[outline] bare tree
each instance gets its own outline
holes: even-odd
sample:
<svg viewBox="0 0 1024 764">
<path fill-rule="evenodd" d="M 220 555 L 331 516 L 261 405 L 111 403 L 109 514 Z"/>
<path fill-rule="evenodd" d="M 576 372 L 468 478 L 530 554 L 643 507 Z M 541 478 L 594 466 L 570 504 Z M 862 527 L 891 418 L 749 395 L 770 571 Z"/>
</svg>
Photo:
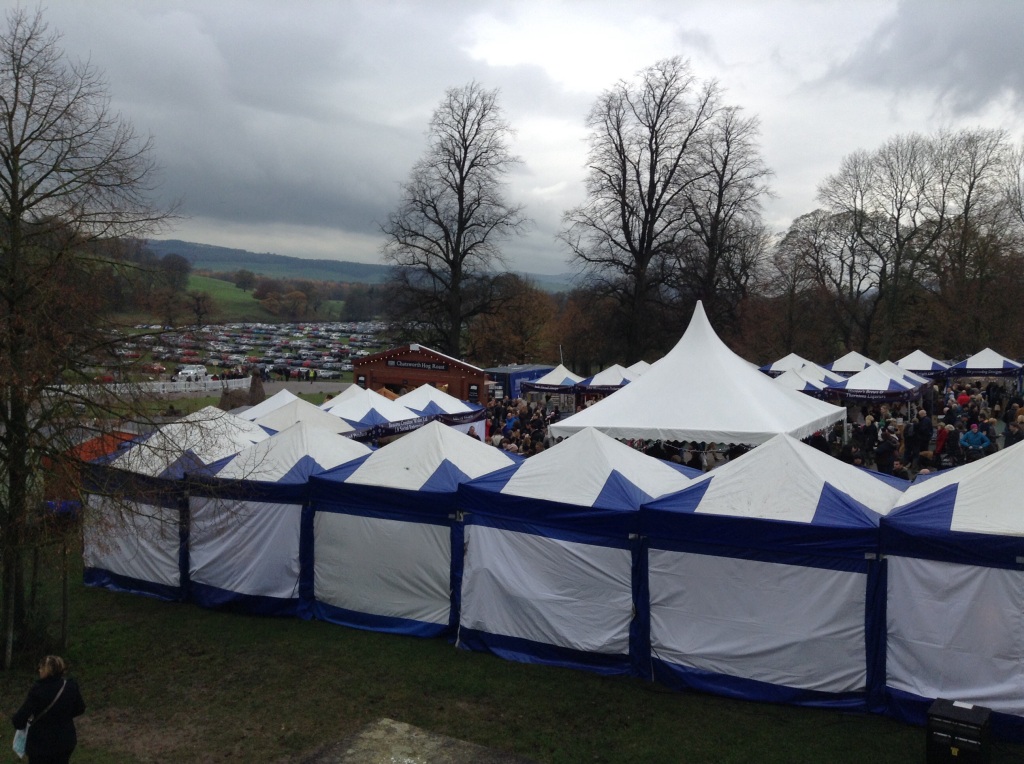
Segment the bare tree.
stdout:
<svg viewBox="0 0 1024 764">
<path fill-rule="evenodd" d="M 664 287 L 669 256 L 677 252 L 693 215 L 687 204 L 687 192 L 711 171 L 704 161 L 702 141 L 720 107 L 719 87 L 715 81 L 699 82 L 685 60 L 677 57 L 663 60 L 640 72 L 634 82 L 621 81 L 600 96 L 586 120 L 590 131 L 589 172 L 586 183 L 587 202 L 565 213 L 561 239 L 568 245 L 573 258 L 597 289 L 614 298 L 620 313 L 627 361 L 641 358 L 652 342 L 651 329 L 658 323 L 654 316 L 665 299 Z"/>
<path fill-rule="evenodd" d="M 24 636 L 25 614 L 21 565 L 23 551 L 37 544 L 46 526 L 42 505 L 44 487 L 38 478 L 43 461 L 61 459 L 82 425 L 71 413 L 76 394 L 60 382 L 85 379 L 84 363 L 110 350 L 111 337 L 104 329 L 104 279 L 109 277 L 111 242 L 122 237 L 145 238 L 166 215 L 147 201 L 153 172 L 149 141 L 138 139 L 131 125 L 109 109 L 105 82 L 91 65 L 69 62 L 40 14 L 18 9 L 7 12 L 7 28 L 0 33 L 0 555 L 3 564 L 5 663 L 9 667 L 15 640 Z"/>
<path fill-rule="evenodd" d="M 952 170 L 939 143 L 916 133 L 892 138 L 874 152 L 857 151 L 843 159 L 839 172 L 825 180 L 819 187 L 819 197 L 831 213 L 845 215 L 858 239 L 871 252 L 882 317 L 878 354 L 887 357 L 896 341 L 909 296 L 921 278 L 924 261 L 948 226 Z"/>
<path fill-rule="evenodd" d="M 504 176 L 520 160 L 511 153 L 508 145 L 512 132 L 501 111 L 496 90 L 487 90 L 475 83 L 448 90 L 432 118 L 428 134 L 429 146 L 423 158 L 414 166 L 410 180 L 404 185 L 401 205 L 381 228 L 387 239 L 382 253 L 395 267 L 389 286 L 388 313 L 393 324 L 420 341 L 437 344 L 444 353 L 459 356 L 465 327 L 470 318 L 491 310 L 499 293 L 494 284 L 494 266 L 502 263 L 501 239 L 520 232 L 526 223 L 521 207 L 507 202 L 502 193 Z"/>
<path fill-rule="evenodd" d="M 765 250 L 760 214 L 761 199 L 768 194 L 767 181 L 772 172 L 763 164 L 758 143 L 759 125 L 757 117 L 744 117 L 738 107 L 727 107 L 719 110 L 698 142 L 701 171 L 685 191 L 688 234 L 675 254 L 678 264 L 673 273 L 673 287 L 686 298 L 687 314 L 690 304 L 701 299 L 709 316 L 719 327 L 735 326 L 737 307 L 747 295 L 749 281 L 760 266 Z"/>
</svg>

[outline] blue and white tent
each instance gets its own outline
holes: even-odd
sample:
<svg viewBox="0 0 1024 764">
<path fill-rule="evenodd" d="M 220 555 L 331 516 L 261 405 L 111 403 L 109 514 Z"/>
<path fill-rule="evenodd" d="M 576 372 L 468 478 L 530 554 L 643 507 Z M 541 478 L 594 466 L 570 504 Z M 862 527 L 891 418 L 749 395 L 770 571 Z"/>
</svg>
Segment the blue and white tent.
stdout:
<svg viewBox="0 0 1024 764">
<path fill-rule="evenodd" d="M 845 380 L 828 386 L 827 390 L 837 394 L 845 399 L 856 401 L 908 401 L 919 397 L 922 385 L 911 382 L 901 375 L 898 379 L 876 364 L 868 367 Z"/>
<path fill-rule="evenodd" d="M 460 486 L 459 505 L 466 514 L 466 550 L 462 576 L 459 646 L 489 652 L 508 659 L 583 668 L 603 673 L 631 673 L 637 652 L 647 649 L 637 643 L 633 627 L 638 595 L 633 586 L 639 506 L 650 499 L 683 488 L 691 479 L 678 468 L 647 456 L 595 430 L 586 429 L 522 463 Z"/>
<path fill-rule="evenodd" d="M 618 364 L 613 365 L 591 376 L 580 381 L 576 386 L 579 391 L 585 393 L 589 392 L 609 394 L 624 386 L 640 375 Z"/>
<path fill-rule="evenodd" d="M 428 384 L 424 384 L 418 388 L 397 398 L 395 402 L 400 404 L 422 417 L 435 418 L 460 432 L 468 434 L 470 428 L 474 427 L 478 439 L 483 440 L 487 413 L 484 406 L 461 400 Z"/>
<path fill-rule="evenodd" d="M 1005 376 L 1016 376 L 1021 374 L 1022 364 L 1001 355 L 990 348 L 985 349 L 950 367 L 947 372 L 947 376 L 975 376 L 982 377 Z"/>
<path fill-rule="evenodd" d="M 354 384 L 338 396 L 321 405 L 329 414 L 342 418 L 358 431 L 367 431 L 377 428 L 386 430 L 390 427 L 399 426 L 413 429 L 424 423 L 426 419 L 398 403 L 374 391 L 362 388 Z"/>
<path fill-rule="evenodd" d="M 774 381 L 778 384 L 787 388 L 814 395 L 823 395 L 827 384 L 823 381 L 804 375 L 800 369 L 789 369 L 774 376 Z"/>
<path fill-rule="evenodd" d="M 105 467 L 92 471 L 92 489 L 87 496 L 84 529 L 84 578 L 87 585 L 150 595 L 177 601 L 187 596 L 187 540 L 185 476 L 270 437 L 266 430 L 253 423 L 210 406 L 160 428 L 122 453 Z"/>
<path fill-rule="evenodd" d="M 246 408 L 238 412 L 237 415 L 250 421 L 254 421 L 275 411 L 282 407 L 301 399 L 287 389 L 282 389 L 272 396 L 255 405 Z"/>
<path fill-rule="evenodd" d="M 878 519 L 900 499 L 899 490 L 786 435 L 780 435 L 743 456 L 699 478 L 684 490 L 646 504 L 641 508 L 642 534 L 648 538 L 645 585 L 649 593 L 649 632 L 652 676 L 670 686 L 697 689 L 741 698 L 861 709 L 880 704 L 883 683 L 884 579 L 882 564 L 878 559 Z"/>
<path fill-rule="evenodd" d="M 374 452 L 362 462 L 315 477 L 311 480 L 313 559 L 311 578 L 316 618 L 359 628 L 432 637 L 452 631 L 456 619 L 452 605 L 453 561 L 462 551 L 462 523 L 457 519 L 456 492 L 460 484 L 515 463 L 513 457 L 438 422 L 432 422 Z"/>
<path fill-rule="evenodd" d="M 949 368 L 949 364 L 938 360 L 932 357 L 920 350 L 916 350 L 895 362 L 901 368 L 915 373 L 922 376 L 930 377 L 940 377 L 945 375 Z"/>
<path fill-rule="evenodd" d="M 189 568 L 189 593 L 192 600 L 205 607 L 221 607 L 268 615 L 300 615 L 301 516 L 308 502 L 308 480 L 315 475 L 370 455 L 370 448 L 335 433 L 334 428 L 320 423 L 300 422 L 214 466 L 214 477 L 193 481 L 190 487 Z"/>
<path fill-rule="evenodd" d="M 523 392 L 564 392 L 571 393 L 576 385 L 582 381 L 582 377 L 570 371 L 563 365 L 559 364 L 557 367 L 538 379 L 523 383 L 521 387 Z"/>
<path fill-rule="evenodd" d="M 871 359 L 856 351 L 851 351 L 831 363 L 824 365 L 824 369 L 849 377 L 870 367 L 878 364 Z"/>
<path fill-rule="evenodd" d="M 265 428 L 276 432 L 280 432 L 290 428 L 297 423 L 305 423 L 317 425 L 336 434 L 346 434 L 355 432 L 355 428 L 343 419 L 332 415 L 315 405 L 301 399 L 296 399 L 257 417 L 253 421 Z"/>
<path fill-rule="evenodd" d="M 881 540 L 888 567 L 887 692 L 890 714 L 923 724 L 931 701 L 941 697 L 984 706 L 995 710 L 994 727 L 1001 736 L 1024 739 L 1024 517 L 1019 501 L 1024 492 L 1024 446 L 1018 444 L 976 462 L 938 473 L 924 482 L 914 482 L 881 525 Z"/>
<path fill-rule="evenodd" d="M 810 362 L 795 353 L 790 353 L 785 356 L 772 363 L 759 367 L 759 370 L 773 377 L 777 377 L 787 371 L 798 370 Z"/>
</svg>

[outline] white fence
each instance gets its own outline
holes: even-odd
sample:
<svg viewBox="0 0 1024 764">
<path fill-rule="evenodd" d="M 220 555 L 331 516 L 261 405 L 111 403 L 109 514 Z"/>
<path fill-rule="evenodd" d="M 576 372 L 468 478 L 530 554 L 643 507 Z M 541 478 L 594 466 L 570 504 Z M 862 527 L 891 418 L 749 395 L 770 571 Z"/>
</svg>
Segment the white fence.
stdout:
<svg viewBox="0 0 1024 764">
<path fill-rule="evenodd" d="M 89 399 L 106 394 L 117 396 L 127 396 L 132 394 L 145 393 L 155 395 L 193 393 L 202 394 L 217 393 L 226 389 L 250 389 L 252 378 L 244 377 L 237 379 L 206 380 L 193 382 L 185 381 L 160 381 L 125 384 L 113 383 L 98 385 L 85 385 L 65 386 L 61 388 L 71 394 L 82 398 Z"/>
</svg>

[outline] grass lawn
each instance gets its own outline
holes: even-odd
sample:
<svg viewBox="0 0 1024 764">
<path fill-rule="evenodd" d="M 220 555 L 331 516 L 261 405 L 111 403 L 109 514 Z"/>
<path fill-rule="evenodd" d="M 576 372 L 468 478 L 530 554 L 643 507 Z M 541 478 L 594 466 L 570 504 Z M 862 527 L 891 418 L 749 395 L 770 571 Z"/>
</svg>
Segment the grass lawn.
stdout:
<svg viewBox="0 0 1024 764">
<path fill-rule="evenodd" d="M 545 762 L 847 762 L 900 763 L 924 760 L 924 731 L 874 716 L 734 701 L 702 694 L 671 692 L 648 682 L 503 661 L 492 656 L 459 650 L 447 642 L 360 631 L 324 623 L 236 615 L 78 586 L 72 586 L 72 645 L 67 652 L 89 708 L 79 722 L 80 746 L 73 760 L 79 764 L 130 764 L 134 762 L 292 762 L 383 717 Z M 26 665 L 0 679 L 0 699 L 9 714 L 17 707 L 34 677 Z M 1024 760 L 1024 746 L 998 745 L 993 760 L 998 763 Z"/>
<path fill-rule="evenodd" d="M 287 319 L 272 314 L 255 300 L 251 291 L 243 291 L 230 282 L 194 274 L 189 276 L 188 291 L 208 292 L 214 301 L 215 309 L 212 315 L 208 317 L 208 321 L 218 323 L 247 322 L 277 322 Z M 308 321 L 338 320 L 344 303 L 339 301 L 326 301 L 320 308 L 316 316 L 306 316 L 301 320 Z M 188 321 L 187 314 L 183 320 Z"/>
</svg>

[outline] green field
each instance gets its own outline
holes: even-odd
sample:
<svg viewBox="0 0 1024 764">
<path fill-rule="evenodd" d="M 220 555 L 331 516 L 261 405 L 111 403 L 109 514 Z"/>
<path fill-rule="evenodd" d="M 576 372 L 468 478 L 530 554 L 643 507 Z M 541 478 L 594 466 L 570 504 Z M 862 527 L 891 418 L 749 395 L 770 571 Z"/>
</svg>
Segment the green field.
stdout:
<svg viewBox="0 0 1024 764">
<path fill-rule="evenodd" d="M 704 694 L 673 692 L 646 681 L 505 661 L 489 655 L 462 651 L 447 642 L 355 630 L 321 622 L 239 615 L 72 585 L 72 644 L 67 653 L 89 709 L 79 722 L 80 747 L 73 760 L 79 764 L 130 764 L 144 762 L 295 762 L 383 717 L 548 763 L 693 762 L 811 764 L 924 762 L 925 730 L 869 715 L 737 701 Z M 17 707 L 33 678 L 28 662 L 0 679 L 0 699 L 10 714 Z M 999 764 L 1024 760 L 1024 746 L 997 744 L 993 761 Z"/>
<path fill-rule="evenodd" d="M 292 320 L 286 317 L 274 315 L 262 307 L 258 301 L 253 298 L 251 291 L 247 292 L 226 281 L 193 274 L 189 276 L 188 292 L 207 292 L 214 301 L 216 309 L 207 319 L 211 323 L 252 322 L 276 322 Z M 308 315 L 299 320 L 315 320 L 324 321 L 340 319 L 340 313 L 344 303 L 340 301 L 326 301 L 316 315 Z"/>
</svg>

